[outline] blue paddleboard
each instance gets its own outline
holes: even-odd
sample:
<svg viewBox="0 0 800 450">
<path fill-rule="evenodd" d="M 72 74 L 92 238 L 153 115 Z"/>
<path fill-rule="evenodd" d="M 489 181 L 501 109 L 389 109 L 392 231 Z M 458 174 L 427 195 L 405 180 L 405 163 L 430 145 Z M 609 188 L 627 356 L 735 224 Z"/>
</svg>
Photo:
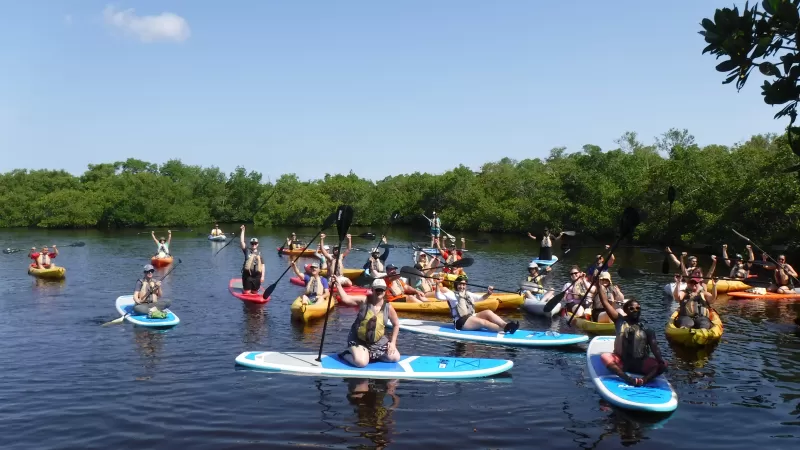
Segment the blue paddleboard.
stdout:
<svg viewBox="0 0 800 450">
<path fill-rule="evenodd" d="M 510 370 L 514 365 L 511 360 L 422 356 L 403 356 L 397 363 L 374 362 L 360 369 L 340 359 L 337 354 L 327 354 L 322 356 L 321 361 L 316 361 L 317 353 L 303 352 L 242 352 L 235 360 L 237 364 L 256 369 L 289 373 L 354 378 L 417 379 L 435 380 L 477 378 L 491 376 Z"/>
<path fill-rule="evenodd" d="M 596 336 L 590 343 L 587 350 L 587 362 L 590 376 L 594 385 L 601 397 L 613 405 L 622 408 L 633 410 L 653 412 L 671 412 L 677 408 L 677 394 L 663 375 L 658 376 L 644 386 L 638 387 L 629 385 L 623 380 L 606 368 L 601 359 L 601 353 L 613 353 L 615 336 Z M 641 374 L 631 374 L 629 375 L 641 377 Z"/>
<path fill-rule="evenodd" d="M 208 235 L 208 240 L 213 241 L 224 241 L 226 240 L 226 236 L 224 234 L 216 236 Z"/>
<path fill-rule="evenodd" d="M 549 331 L 532 331 L 519 329 L 513 334 L 483 330 L 468 331 L 455 329 L 453 324 L 421 320 L 400 318 L 399 323 L 400 329 L 418 333 L 438 336 L 458 340 L 483 342 L 503 345 L 541 347 L 548 346 L 558 346 L 571 345 L 588 341 L 588 335 L 566 334 Z"/>
<path fill-rule="evenodd" d="M 558 258 L 556 255 L 552 255 L 552 259 L 548 260 L 532 259 L 531 262 L 533 262 L 541 266 L 547 266 L 555 264 L 558 260 Z"/>
<path fill-rule="evenodd" d="M 146 327 L 153 327 L 157 328 L 166 327 L 171 327 L 177 325 L 180 321 L 176 315 L 168 309 L 166 309 L 167 315 L 164 319 L 150 318 L 146 315 L 140 315 L 133 312 L 134 304 L 133 295 L 125 295 L 117 298 L 116 303 L 116 308 L 120 315 L 131 314 L 126 316 L 127 321 L 136 325 Z"/>
</svg>

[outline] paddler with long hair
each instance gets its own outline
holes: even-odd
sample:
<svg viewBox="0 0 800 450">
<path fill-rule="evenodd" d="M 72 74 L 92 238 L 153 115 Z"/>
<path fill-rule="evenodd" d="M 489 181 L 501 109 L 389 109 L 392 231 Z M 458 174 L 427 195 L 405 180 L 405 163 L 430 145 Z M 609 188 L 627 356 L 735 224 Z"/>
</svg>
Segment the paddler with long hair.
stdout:
<svg viewBox="0 0 800 450">
<path fill-rule="evenodd" d="M 598 295 L 607 315 L 615 325 L 615 331 L 614 352 L 601 354 L 601 359 L 605 366 L 629 385 L 638 387 L 646 385 L 649 381 L 666 371 L 667 365 L 662 356 L 656 340 L 654 331 L 644 326 L 640 321 L 641 306 L 636 299 L 628 299 L 622 306 L 623 316 L 610 302 L 605 289 L 599 289 Z M 630 372 L 645 375 L 641 378 L 633 378 L 625 372 Z M 654 357 L 650 356 L 651 351 Z"/>
<path fill-rule="evenodd" d="M 475 303 L 489 298 L 493 293 L 493 287 L 489 285 L 486 293 L 482 296 L 469 292 L 466 285 L 467 277 L 460 276 L 453 282 L 454 292 L 441 285 L 441 281 L 437 283 L 436 299 L 448 301 L 455 330 L 479 330 L 483 328 L 496 332 L 513 333 L 519 328 L 519 321 L 506 322 L 492 311 L 486 310 L 475 313 Z"/>
<path fill-rule="evenodd" d="M 265 268 L 259 248 L 259 243 L 258 239 L 254 237 L 250 239 L 250 248 L 245 243 L 245 225 L 241 225 L 240 244 L 245 258 L 242 269 L 242 294 L 251 294 L 258 293 L 261 285 L 264 281 L 265 272 Z"/>
<path fill-rule="evenodd" d="M 579 317 L 583 317 L 585 310 L 592 304 L 593 298 L 597 291 L 596 286 L 588 282 L 585 275 L 576 264 L 570 268 L 569 274 L 571 282 L 565 283 L 562 289 L 565 294 L 564 299 L 565 303 L 565 307 L 564 311 L 574 314 Z"/>
<path fill-rule="evenodd" d="M 399 319 L 395 311 L 386 299 L 386 284 L 383 279 L 375 279 L 371 284 L 371 292 L 366 295 L 359 295 L 347 294 L 339 283 L 333 277 L 332 282 L 340 297 L 343 304 L 350 306 L 357 306 L 359 310 L 348 335 L 347 349 L 338 354 L 339 358 L 356 367 L 364 367 L 373 362 L 398 362 L 401 356 L 396 345 L 399 330 L 399 326 L 392 327 L 391 336 L 387 336 L 387 323 L 399 324 Z"/>
</svg>

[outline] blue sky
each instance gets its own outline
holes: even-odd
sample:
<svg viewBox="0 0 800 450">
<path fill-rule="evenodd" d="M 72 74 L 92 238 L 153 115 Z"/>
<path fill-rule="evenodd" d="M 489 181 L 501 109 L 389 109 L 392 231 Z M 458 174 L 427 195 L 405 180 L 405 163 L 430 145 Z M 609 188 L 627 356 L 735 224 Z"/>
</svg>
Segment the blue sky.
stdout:
<svg viewBox="0 0 800 450">
<path fill-rule="evenodd" d="M 133 157 L 159 163 L 175 157 L 188 164 L 216 165 L 228 173 L 239 164 L 272 178 L 292 171 L 304 179 L 351 171 L 371 179 L 418 170 L 439 173 L 462 163 L 477 170 L 481 164 L 508 156 L 515 159 L 546 157 L 552 147 L 566 146 L 571 153 L 590 143 L 609 150 L 625 131 L 635 131 L 646 144 L 672 127 L 689 129 L 699 144 L 735 144 L 757 133 L 780 132 L 787 123 L 771 118 L 778 109 L 763 104 L 757 76 L 738 95 L 733 85 L 723 85 L 714 57 L 703 54 L 699 22 L 731 1 L 689 0 L 662 2 L 623 0 L 613 2 L 521 0 L 278 1 L 213 2 L 209 1 L 87 1 L 4 2 L 0 23 L 0 149 L 0 173 L 16 168 L 53 168 L 82 174 L 88 163 L 110 162 Z"/>
</svg>

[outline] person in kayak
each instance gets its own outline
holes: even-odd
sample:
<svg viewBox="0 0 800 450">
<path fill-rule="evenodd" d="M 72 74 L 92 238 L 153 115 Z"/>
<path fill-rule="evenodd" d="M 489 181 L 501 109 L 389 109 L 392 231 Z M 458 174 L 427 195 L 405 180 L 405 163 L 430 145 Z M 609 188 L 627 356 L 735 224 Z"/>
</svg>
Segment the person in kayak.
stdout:
<svg viewBox="0 0 800 450">
<path fill-rule="evenodd" d="M 702 286 L 703 282 L 703 278 L 695 276 L 690 278 L 686 284 L 686 289 L 682 290 L 680 287 L 683 277 L 682 276 L 676 284 L 673 293 L 673 298 L 679 303 L 678 310 L 678 314 L 674 322 L 675 327 L 681 328 L 710 329 L 713 325 L 710 318 L 710 310 L 711 304 L 717 299 L 717 279 L 712 279 L 712 293 L 707 292 Z"/>
<path fill-rule="evenodd" d="M 604 265 L 605 261 L 605 257 L 601 254 L 596 254 L 595 262 L 588 267 L 585 273 L 586 280 L 589 284 L 594 282 L 594 276 L 598 275 L 600 270 Z M 615 257 L 613 253 L 609 256 L 608 263 L 608 267 L 611 267 L 615 261 Z M 605 244 L 605 250 L 609 250 L 611 245 Z"/>
<path fill-rule="evenodd" d="M 764 265 L 765 270 L 773 270 L 774 274 L 773 279 L 767 289 L 768 292 L 785 294 L 788 293 L 794 293 L 792 279 L 797 280 L 798 275 L 791 265 L 787 264 L 785 255 L 782 254 L 777 257 L 778 266 Z M 765 252 L 762 256 L 762 261 L 767 262 L 768 260 L 768 256 Z"/>
<path fill-rule="evenodd" d="M 611 304 L 617 309 L 621 311 L 620 307 L 624 304 L 624 296 L 618 286 L 612 283 L 611 276 L 608 271 L 600 272 L 599 279 L 599 286 L 598 291 L 605 291 L 606 297 Z M 591 321 L 599 323 L 611 323 L 612 320 L 605 311 L 604 305 L 598 295 L 594 295 L 591 310 Z"/>
<path fill-rule="evenodd" d="M 539 273 L 539 267 L 537 263 L 531 262 L 528 266 L 528 274 L 523 283 L 524 288 L 520 290 L 520 294 L 529 298 L 542 296 L 545 292 L 543 284 L 543 280 L 551 270 L 550 266 L 545 266 L 543 275 Z"/>
<path fill-rule="evenodd" d="M 749 277 L 752 266 L 755 260 L 755 259 L 751 244 L 746 246 L 749 258 L 746 262 L 741 254 L 736 254 L 732 260 L 728 258 L 727 249 L 727 244 L 723 244 L 722 251 L 723 260 L 727 266 L 731 268 L 729 278 L 739 280 L 744 280 Z"/>
<path fill-rule="evenodd" d="M 390 302 L 404 298 L 406 303 L 421 303 L 427 301 L 424 292 L 407 284 L 402 280 L 397 267 L 391 264 L 386 267 L 385 282 L 387 286 L 386 299 Z"/>
<path fill-rule="evenodd" d="M 162 294 L 161 281 L 152 280 L 155 269 L 152 265 L 148 264 L 144 266 L 144 275 L 142 279 L 138 279 L 135 288 L 133 299 L 135 304 L 134 308 L 134 312 L 141 315 L 147 315 L 152 318 L 165 318 L 168 314 L 163 310 L 168 309 L 171 303 L 169 300 L 159 298 Z"/>
<path fill-rule="evenodd" d="M 449 305 L 454 324 L 455 330 L 479 330 L 483 328 L 496 332 L 513 333 L 519 328 L 519 321 L 506 322 L 492 311 L 486 310 L 475 313 L 475 303 L 489 298 L 493 293 L 493 286 L 488 286 L 486 293 L 482 296 L 469 292 L 466 285 L 466 277 L 460 276 L 454 282 L 454 292 L 442 286 L 441 281 L 438 282 L 435 297 L 439 300 L 446 300 Z"/>
<path fill-rule="evenodd" d="M 698 258 L 695 256 L 689 256 L 688 259 L 689 262 L 688 267 L 683 261 L 688 256 L 687 252 L 682 252 L 680 261 L 671 250 L 670 247 L 666 247 L 666 252 L 669 254 L 672 261 L 675 265 L 681 268 L 681 274 L 686 277 L 690 277 L 694 276 L 711 278 L 716 268 L 716 261 L 717 259 L 715 255 L 711 255 L 712 263 L 711 267 L 708 272 L 704 275 L 702 268 L 698 264 Z"/>
<path fill-rule="evenodd" d="M 324 243 L 325 233 L 320 234 L 320 250 L 326 261 L 326 267 L 329 268 L 334 266 L 334 261 L 339 260 L 335 265 L 335 275 L 342 286 L 345 287 L 353 285 L 352 281 L 343 275 L 344 259 L 352 249 L 352 238 L 350 234 L 346 234 L 347 242 L 347 249 L 340 255 L 338 247 L 334 247 L 332 253 L 328 252 Z"/>
<path fill-rule="evenodd" d="M 211 230 L 210 235 L 214 237 L 219 236 L 223 236 L 224 234 L 221 229 L 220 229 L 218 224 L 215 224 L 214 228 Z"/>
<path fill-rule="evenodd" d="M 320 264 L 316 262 L 311 263 L 309 266 L 310 273 L 301 273 L 294 260 L 290 260 L 291 266 L 297 277 L 303 279 L 305 285 L 305 289 L 301 303 L 304 304 L 313 304 L 318 300 L 330 294 L 328 279 L 320 276 Z"/>
<path fill-rule="evenodd" d="M 607 315 L 615 325 L 615 331 L 614 352 L 601 354 L 601 359 L 605 366 L 629 385 L 638 387 L 646 385 L 650 380 L 667 371 L 667 365 L 660 352 L 654 331 L 640 323 L 641 305 L 636 299 L 629 299 L 623 305 L 622 309 L 623 315 L 610 302 L 605 289 L 598 290 L 598 295 Z M 629 372 L 645 375 L 642 377 L 631 377 L 625 372 Z M 654 357 L 650 356 L 651 351 Z"/>
<path fill-rule="evenodd" d="M 375 279 L 371 284 L 371 292 L 366 295 L 347 294 L 334 277 L 332 282 L 340 297 L 343 304 L 351 306 L 358 306 L 359 310 L 348 335 L 347 349 L 338 354 L 339 358 L 356 367 L 366 367 L 369 363 L 378 361 L 387 362 L 396 362 L 400 360 L 400 354 L 397 348 L 397 339 L 400 327 L 396 326 L 392 327 L 391 337 L 387 337 L 386 331 L 389 320 L 393 324 L 399 324 L 399 319 L 395 311 L 386 299 L 387 286 L 383 279 Z"/>
<path fill-rule="evenodd" d="M 388 245 L 384 245 L 384 249 L 383 254 L 380 254 L 380 248 L 378 247 L 372 248 L 370 257 L 367 262 L 363 267 L 367 272 L 368 270 L 370 276 L 374 278 L 381 278 L 385 276 L 386 272 L 384 264 L 389 255 L 389 249 Z M 387 244 L 386 236 L 382 236 L 382 243 Z"/>
<path fill-rule="evenodd" d="M 241 225 L 240 244 L 242 250 L 245 258 L 242 269 L 242 294 L 257 294 L 261 285 L 264 281 L 265 272 L 264 265 L 259 247 L 258 239 L 254 237 L 250 239 L 250 248 L 245 244 L 245 225 Z"/>
<path fill-rule="evenodd" d="M 463 258 L 463 251 L 465 248 L 465 238 L 461 238 L 461 250 L 456 249 L 456 243 L 452 241 L 450 249 L 444 248 L 441 247 L 439 242 L 437 241 L 434 248 L 439 249 L 440 254 L 445 261 L 445 264 L 451 264 Z M 445 273 L 450 273 L 458 275 L 465 275 L 463 268 L 457 268 L 443 267 L 442 271 Z"/>
<path fill-rule="evenodd" d="M 291 251 L 292 250 L 301 250 L 305 247 L 305 243 L 297 239 L 296 233 L 292 232 L 290 236 L 286 238 L 286 242 L 283 247 Z"/>
<path fill-rule="evenodd" d="M 53 250 L 54 251 L 50 252 L 47 246 L 43 246 L 40 252 L 36 252 L 36 248 L 32 247 L 29 253 L 29 257 L 34 261 L 31 265 L 36 267 L 40 269 L 56 267 L 56 266 L 53 260 L 58 256 L 59 252 L 56 245 L 52 245 Z"/>
<path fill-rule="evenodd" d="M 408 284 L 415 289 L 423 293 L 426 299 L 434 298 L 435 294 L 436 283 L 433 279 L 439 279 L 443 276 L 440 274 L 433 274 L 435 267 L 425 268 L 422 264 L 418 263 L 413 266 L 413 267 L 425 276 L 421 276 L 410 273 L 406 274 L 409 280 Z"/>
<path fill-rule="evenodd" d="M 562 289 L 566 293 L 564 297 L 565 305 L 565 310 L 579 317 L 583 317 L 586 309 L 592 304 L 593 297 L 597 291 L 596 287 L 587 281 L 585 275 L 577 265 L 573 265 L 570 270 L 569 275 L 572 281 L 565 284 Z M 584 299 L 584 294 L 587 297 Z"/>
<path fill-rule="evenodd" d="M 558 240 L 563 236 L 563 232 L 558 235 L 559 236 L 552 237 L 549 228 L 545 228 L 543 236 L 541 240 L 540 247 L 540 251 L 539 255 L 537 259 L 541 261 L 547 261 L 552 260 L 552 241 Z M 528 233 L 528 237 L 534 240 L 538 238 L 529 232 Z"/>
<path fill-rule="evenodd" d="M 160 259 L 165 258 L 170 255 L 169 248 L 171 241 L 171 230 L 168 230 L 168 238 L 161 237 L 157 239 L 155 235 L 154 231 L 151 231 L 151 235 L 153 239 L 156 243 L 158 247 L 157 248 L 156 257 Z"/>
<path fill-rule="evenodd" d="M 439 243 L 441 232 L 441 221 L 434 210 L 432 213 L 432 217 L 429 221 L 430 225 L 431 245 L 432 248 Z"/>
</svg>

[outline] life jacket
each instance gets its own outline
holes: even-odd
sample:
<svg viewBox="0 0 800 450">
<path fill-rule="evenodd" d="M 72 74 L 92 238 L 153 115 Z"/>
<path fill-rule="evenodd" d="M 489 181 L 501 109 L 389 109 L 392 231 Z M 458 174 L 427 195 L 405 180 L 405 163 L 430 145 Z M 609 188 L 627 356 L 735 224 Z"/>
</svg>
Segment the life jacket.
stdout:
<svg viewBox="0 0 800 450">
<path fill-rule="evenodd" d="M 434 291 L 434 289 L 429 279 L 421 277 L 417 277 L 417 280 L 414 286 L 416 288 L 427 294 Z"/>
<path fill-rule="evenodd" d="M 630 361 L 643 360 L 649 356 L 650 351 L 647 334 L 644 328 L 640 323 L 630 324 L 625 320 L 620 329 L 620 334 L 616 337 L 614 347 L 614 353 L 621 357 L 624 363 Z"/>
<path fill-rule="evenodd" d="M 451 305 L 450 307 L 452 316 L 454 320 L 458 320 L 462 317 L 466 317 L 474 314 L 475 312 L 474 304 L 472 301 L 468 291 L 465 290 L 463 294 L 461 294 L 457 291 L 453 292 L 455 296 L 457 301 L 455 307 Z"/>
<path fill-rule="evenodd" d="M 730 273 L 730 278 L 744 279 L 748 277 L 748 272 L 744 265 L 742 265 L 736 264 L 732 269 Z"/>
<path fill-rule="evenodd" d="M 679 316 L 697 317 L 699 316 L 708 317 L 709 315 L 708 304 L 703 294 L 703 291 L 699 291 L 695 294 L 687 290 L 687 293 L 683 300 L 679 306 Z"/>
<path fill-rule="evenodd" d="M 583 279 L 579 279 L 573 286 L 566 296 L 568 299 L 568 303 L 573 303 L 577 304 L 582 300 L 589 289 Z M 588 294 L 586 297 L 585 303 L 589 303 L 592 299 L 592 294 Z"/>
<path fill-rule="evenodd" d="M 216 228 L 212 230 L 210 234 L 213 236 L 217 236 L 222 234 L 221 230 L 217 228 Z"/>
<path fill-rule="evenodd" d="M 243 270 L 246 270 L 252 274 L 254 273 L 258 273 L 260 268 L 259 259 L 261 255 L 260 250 L 256 249 L 248 248 L 245 261 L 243 265 Z"/>
<path fill-rule="evenodd" d="M 37 259 L 37 263 L 41 265 L 43 267 L 49 267 L 51 264 L 51 259 L 49 255 L 49 252 L 46 252 L 42 251 L 38 257 Z"/>
<path fill-rule="evenodd" d="M 592 301 L 592 309 L 594 310 L 605 311 L 602 301 L 599 294 L 593 296 Z M 615 296 L 613 288 L 611 285 L 607 287 L 598 286 L 598 289 L 605 289 L 606 295 L 609 302 L 613 304 L 615 301 Z"/>
<path fill-rule="evenodd" d="M 340 254 L 337 262 L 336 260 L 337 258 L 334 258 L 335 271 L 334 275 L 338 277 L 344 276 L 343 275 L 343 256 Z"/>
<path fill-rule="evenodd" d="M 158 253 L 163 253 L 167 255 L 169 255 L 169 247 L 167 243 L 160 243 L 159 241 L 158 248 Z"/>
<path fill-rule="evenodd" d="M 542 282 L 543 275 L 540 274 L 534 277 L 529 275 L 526 277 L 526 281 L 536 284 L 529 290 L 533 295 L 540 294 L 544 291 L 544 288 Z"/>
<path fill-rule="evenodd" d="M 384 273 L 385 271 L 384 265 L 382 261 L 378 258 L 370 258 L 370 263 L 369 267 L 370 273 Z"/>
<path fill-rule="evenodd" d="M 155 280 L 141 279 L 142 287 L 139 292 L 139 297 L 141 301 L 149 303 L 157 301 L 157 295 L 154 293 L 157 289 Z M 147 297 L 149 293 L 153 293 L 148 298 Z"/>
<path fill-rule="evenodd" d="M 540 247 L 552 247 L 552 242 L 550 236 L 543 236 L 540 245 Z"/>
<path fill-rule="evenodd" d="M 311 275 L 307 285 L 306 283 L 305 295 L 312 297 L 321 297 L 324 292 L 324 287 L 321 278 L 312 276 Z"/>
<path fill-rule="evenodd" d="M 392 301 L 401 297 L 405 297 L 405 290 L 406 284 L 402 281 L 403 280 L 399 278 L 388 284 L 386 294 L 387 300 Z"/>
<path fill-rule="evenodd" d="M 358 314 L 351 330 L 351 334 L 355 334 L 356 338 L 368 346 L 377 342 L 385 336 L 386 327 L 389 321 L 389 303 L 385 301 L 383 306 L 380 311 L 376 314 L 368 301 L 361 304 L 359 310 Z"/>
</svg>

